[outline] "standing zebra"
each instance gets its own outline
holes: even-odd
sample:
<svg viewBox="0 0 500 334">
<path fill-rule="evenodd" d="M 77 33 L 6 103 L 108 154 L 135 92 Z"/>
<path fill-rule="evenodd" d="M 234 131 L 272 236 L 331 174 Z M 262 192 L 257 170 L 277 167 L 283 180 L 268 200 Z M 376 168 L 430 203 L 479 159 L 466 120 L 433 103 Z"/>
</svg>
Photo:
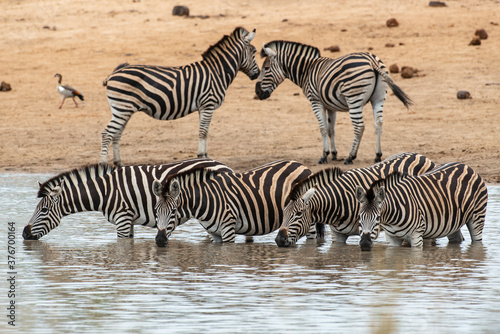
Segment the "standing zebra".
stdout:
<svg viewBox="0 0 500 334">
<path fill-rule="evenodd" d="M 273 41 L 264 45 L 261 54 L 265 59 L 256 87 L 256 93 L 261 100 L 268 98 L 278 85 L 287 78 L 300 87 L 311 104 L 314 113 L 319 123 L 323 144 L 323 154 L 319 161 L 320 164 L 326 163 L 330 151 L 329 138 L 331 143 L 331 154 L 332 160 L 337 160 L 337 152 L 334 139 L 336 116 L 337 111 L 349 111 L 354 130 L 354 141 L 350 152 L 344 163 L 351 164 L 356 157 L 359 146 L 364 130 L 364 125 L 362 113 L 363 107 L 370 101 L 373 109 L 376 138 L 376 155 L 375 162 L 380 162 L 382 154 L 381 145 L 381 138 L 383 122 L 383 105 L 385 101 L 388 85 L 407 109 L 412 103 L 411 99 L 398 87 L 390 77 L 385 66 L 379 58 L 368 52 L 349 54 L 336 59 L 321 57 L 318 48 L 298 43 L 283 41 Z"/>
<path fill-rule="evenodd" d="M 192 218 L 196 218 L 208 232 L 214 242 L 234 242 L 237 233 L 249 236 L 269 234 L 279 228 L 283 215 L 283 209 L 287 195 L 295 184 L 307 178 L 312 173 L 308 168 L 297 162 L 284 160 L 270 163 L 243 173 L 219 173 L 204 169 L 194 170 L 170 176 L 164 187 L 158 180 L 153 184 L 154 192 L 159 198 L 156 209 L 158 230 L 156 241 L 157 245 L 161 247 L 165 246 L 173 230 L 179 225 Z"/>
<path fill-rule="evenodd" d="M 122 166 L 119 150 L 119 142 L 123 131 L 131 116 L 136 112 L 141 111 L 154 118 L 161 120 L 171 120 L 183 117 L 197 110 L 199 114 L 199 138 L 198 157 L 207 158 L 207 139 L 210 122 L 214 111 L 222 105 L 228 88 L 240 70 L 253 80 L 259 76 L 259 69 L 255 59 L 256 48 L 250 44 L 255 35 L 255 30 L 250 33 L 243 28 L 236 28 L 231 35 L 224 36 L 219 42 L 212 46 L 202 55 L 204 60 L 187 65 L 176 67 L 167 67 L 123 64 L 117 67 L 114 71 L 102 84 L 107 87 L 107 95 L 113 118 L 102 133 L 102 140 L 100 162 L 107 163 L 109 144 L 113 143 L 114 162 L 115 166 Z"/>
<path fill-rule="evenodd" d="M 156 226 L 154 209 L 157 200 L 151 186 L 154 180 L 165 180 L 171 174 L 185 171 L 191 168 L 203 167 L 209 169 L 224 171 L 231 171 L 230 168 L 214 160 L 202 159 L 195 159 L 161 165 L 128 166 L 114 170 L 109 166 L 101 164 L 89 166 L 63 173 L 50 179 L 41 185 L 37 196 L 41 198 L 32 217 L 22 233 L 25 240 L 38 240 L 59 225 L 62 217 L 75 213 L 87 211 L 101 211 L 109 222 L 116 225 L 118 238 L 133 237 L 133 225 Z"/>
<path fill-rule="evenodd" d="M 380 226 L 384 229 L 386 237 L 392 245 L 400 245 L 405 239 L 413 247 L 422 247 L 424 239 L 434 239 L 447 236 L 450 242 L 460 242 L 464 240 L 460 228 L 466 224 L 473 242 L 482 242 L 482 232 L 484 225 L 488 195 L 486 186 L 482 178 L 468 166 L 460 163 L 448 163 L 437 166 L 430 172 L 417 176 L 406 175 L 395 172 L 389 175 L 384 179 L 371 184 L 366 192 L 360 186 L 356 190 L 356 196 L 361 205 L 359 220 L 360 246 L 362 250 L 371 250 L 372 244 L 372 238 L 378 235 Z"/>
<path fill-rule="evenodd" d="M 361 185 L 364 189 L 368 189 L 369 185 L 394 171 L 404 172 L 415 176 L 431 170 L 434 166 L 433 162 L 420 154 L 408 153 L 401 153 L 392 156 L 381 162 L 369 167 L 349 170 L 344 172 L 338 167 L 325 169 L 314 174 L 294 187 L 289 195 L 289 200 L 285 206 L 283 222 L 276 238 L 277 245 L 282 247 L 293 245 L 308 232 L 309 228 L 314 224 L 329 224 L 336 242 L 345 242 L 349 236 L 358 234 L 358 222 L 360 206 L 355 196 L 356 186 Z M 319 233 L 322 229 L 320 225 L 316 229 Z"/>
</svg>

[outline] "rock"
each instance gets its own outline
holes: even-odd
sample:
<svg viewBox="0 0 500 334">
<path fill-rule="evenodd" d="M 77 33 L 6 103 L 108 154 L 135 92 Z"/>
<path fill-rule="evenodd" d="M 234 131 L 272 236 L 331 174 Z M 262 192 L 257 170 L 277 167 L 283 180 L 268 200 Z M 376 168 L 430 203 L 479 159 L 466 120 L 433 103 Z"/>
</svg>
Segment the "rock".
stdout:
<svg viewBox="0 0 500 334">
<path fill-rule="evenodd" d="M 469 44 L 470 45 L 476 46 L 477 45 L 481 45 L 481 41 L 479 37 L 477 36 L 475 36 L 471 41 Z"/>
<path fill-rule="evenodd" d="M 469 92 L 465 90 L 461 90 L 457 92 L 457 98 L 460 99 L 470 99 L 472 98 Z"/>
<path fill-rule="evenodd" d="M 11 91 L 11 86 L 10 84 L 3 81 L 0 84 L 0 91 Z"/>
<path fill-rule="evenodd" d="M 475 36 L 477 36 L 482 40 L 484 40 L 488 38 L 488 35 L 486 31 L 484 30 L 486 29 L 477 29 L 475 32 Z"/>
<path fill-rule="evenodd" d="M 386 42 L 385 47 L 389 47 L 390 48 L 391 47 L 395 47 L 395 44 L 391 43 L 387 43 Z"/>
<path fill-rule="evenodd" d="M 386 23 L 387 27 L 395 27 L 399 26 L 399 25 L 398 21 L 394 18 L 390 18 L 392 19 L 388 19 Z"/>
<path fill-rule="evenodd" d="M 445 7 L 447 6 L 445 2 L 439 1 L 430 1 L 429 4 L 429 6 L 434 7 Z"/>
<path fill-rule="evenodd" d="M 182 6 L 176 5 L 178 6 L 174 6 L 172 13 L 172 15 L 177 16 L 189 16 L 189 8 L 186 6 Z"/>
<path fill-rule="evenodd" d="M 415 76 L 418 71 L 418 70 L 408 66 L 403 66 L 401 70 L 401 76 L 404 78 L 411 78 Z"/>
<path fill-rule="evenodd" d="M 341 51 L 340 50 L 339 46 L 337 45 L 332 45 L 332 46 L 325 48 L 324 47 L 324 51 L 337 52 Z"/>
<path fill-rule="evenodd" d="M 389 68 L 390 73 L 399 73 L 399 68 L 397 64 L 392 64 Z"/>
</svg>

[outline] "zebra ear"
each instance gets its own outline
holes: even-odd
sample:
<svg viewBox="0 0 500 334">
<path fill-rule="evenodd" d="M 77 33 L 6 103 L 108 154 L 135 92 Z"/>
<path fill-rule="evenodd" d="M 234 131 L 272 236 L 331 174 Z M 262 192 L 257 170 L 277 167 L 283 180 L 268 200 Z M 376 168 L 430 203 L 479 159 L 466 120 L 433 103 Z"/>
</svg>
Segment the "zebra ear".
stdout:
<svg viewBox="0 0 500 334">
<path fill-rule="evenodd" d="M 384 201 L 385 197 L 385 187 L 383 186 L 381 186 L 378 190 L 376 194 L 376 200 L 377 204 L 380 204 Z"/>
<path fill-rule="evenodd" d="M 177 198 L 180 192 L 180 188 L 179 183 L 177 180 L 172 180 L 171 185 L 170 183 L 169 195 L 174 197 Z"/>
<path fill-rule="evenodd" d="M 357 184 L 355 193 L 357 201 L 362 204 L 366 202 L 367 201 L 366 196 L 366 194 L 362 187 L 361 187 L 358 185 Z"/>
<path fill-rule="evenodd" d="M 263 47 L 263 49 L 265 53 L 268 57 L 272 57 L 276 56 L 276 52 L 275 52 L 271 49 L 266 47 L 264 42 Z"/>
<path fill-rule="evenodd" d="M 163 187 L 161 183 L 161 182 L 156 179 L 153 182 L 152 188 L 153 192 L 157 197 L 161 197 L 163 192 Z"/>
<path fill-rule="evenodd" d="M 314 187 L 310 189 L 302 196 L 302 200 L 303 200 L 305 205 L 307 205 L 309 201 L 315 193 L 316 189 Z"/>
<path fill-rule="evenodd" d="M 255 36 L 256 29 L 253 30 L 253 31 L 248 34 L 245 38 L 246 41 L 250 43 L 254 38 Z"/>
</svg>

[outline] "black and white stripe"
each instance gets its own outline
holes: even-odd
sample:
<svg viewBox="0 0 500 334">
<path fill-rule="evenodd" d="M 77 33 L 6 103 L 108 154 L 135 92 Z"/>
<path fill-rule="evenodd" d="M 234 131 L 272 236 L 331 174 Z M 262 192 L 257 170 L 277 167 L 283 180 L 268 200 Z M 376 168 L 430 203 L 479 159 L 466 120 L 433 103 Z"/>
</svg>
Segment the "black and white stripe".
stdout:
<svg viewBox="0 0 500 334">
<path fill-rule="evenodd" d="M 114 170 L 109 166 L 100 164 L 85 167 L 66 172 L 54 177 L 40 185 L 38 195 L 41 199 L 23 233 L 25 239 L 39 239 L 58 226 L 63 217 L 75 213 L 87 211 L 100 211 L 116 228 L 118 237 L 133 237 L 133 225 L 156 226 L 155 213 L 154 209 L 158 198 L 152 193 L 152 185 L 154 180 L 166 180 L 169 175 L 187 171 L 191 168 L 204 168 L 223 171 L 231 171 L 231 169 L 223 164 L 213 160 L 205 159 L 193 159 L 162 165 L 128 166 Z"/>
<path fill-rule="evenodd" d="M 207 231 L 214 242 L 234 242 L 236 234 L 251 236 L 268 234 L 278 229 L 283 217 L 283 209 L 287 195 L 294 185 L 302 181 L 312 174 L 308 168 L 297 162 L 284 160 L 270 163 L 243 173 L 224 173 L 208 171 L 206 169 L 194 170 L 169 177 L 165 185 L 160 182 L 155 182 L 155 193 L 159 198 L 156 209 L 158 222 L 158 234 L 156 240 L 158 246 L 165 246 L 174 229 L 179 225 L 192 218 L 197 219 Z"/>
<path fill-rule="evenodd" d="M 422 155 L 413 153 L 401 153 L 392 156 L 381 162 L 369 167 L 349 170 L 344 172 L 338 167 L 324 169 L 312 175 L 304 181 L 296 185 L 292 190 L 285 208 L 283 222 L 276 239 L 277 246 L 289 246 L 295 244 L 300 238 L 304 236 L 313 224 L 326 224 L 330 225 L 334 240 L 340 242 L 345 242 L 349 236 L 359 234 L 358 221 L 360 206 L 355 196 L 357 184 L 366 190 L 374 182 L 395 171 L 416 175 L 424 173 L 434 168 L 434 163 Z M 321 225 L 317 225 L 316 229 L 319 235 Z"/>
<path fill-rule="evenodd" d="M 261 100 L 269 97 L 277 86 L 287 78 L 300 87 L 311 104 L 314 113 L 319 123 L 323 144 L 323 154 L 318 163 L 326 163 L 330 152 L 333 160 L 337 160 L 337 152 L 334 139 L 335 132 L 336 112 L 348 111 L 354 128 L 354 141 L 350 152 L 344 163 L 349 165 L 356 157 L 360 142 L 365 128 L 362 114 L 363 108 L 368 102 L 372 104 L 376 137 L 376 155 L 375 162 L 380 162 L 382 154 L 381 145 L 381 138 L 383 123 L 383 106 L 385 101 L 388 85 L 408 109 L 412 103 L 411 99 L 393 82 L 385 66 L 379 58 L 369 52 L 353 53 L 334 59 L 322 57 L 318 48 L 298 43 L 283 41 L 273 41 L 264 45 L 261 55 L 266 57 L 256 87 L 256 93 Z"/>
<path fill-rule="evenodd" d="M 448 237 L 450 242 L 460 242 L 464 240 L 461 230 L 462 226 L 466 225 L 469 231 L 472 242 L 482 242 L 482 233 L 484 225 L 488 197 L 487 188 L 481 177 L 468 166 L 460 163 L 448 163 L 437 166 L 430 172 L 417 176 L 406 175 L 396 172 L 389 175 L 384 179 L 371 184 L 367 191 L 360 187 L 356 191 L 357 199 L 361 203 L 359 232 L 361 236 L 360 245 L 362 250 L 372 250 L 372 234 L 378 234 L 379 226 L 385 231 L 386 238 L 394 245 L 400 245 L 404 241 L 409 242 L 412 247 L 423 247 L 423 239 L 433 239 Z"/>
<path fill-rule="evenodd" d="M 202 55 L 204 60 L 187 65 L 176 67 L 169 67 L 121 64 L 114 71 L 103 83 L 107 88 L 107 95 L 113 118 L 102 133 L 102 138 L 100 163 L 108 163 L 108 148 L 112 141 L 113 145 L 114 165 L 122 166 L 119 150 L 119 142 L 123 131 L 131 116 L 136 112 L 141 111 L 156 119 L 163 120 L 171 120 L 180 118 L 199 110 L 199 138 L 198 157 L 207 158 L 207 139 L 210 122 L 214 111 L 222 105 L 227 90 L 239 71 L 243 72 L 253 80 L 258 77 L 259 69 L 255 59 L 256 48 L 250 44 L 255 35 L 255 30 L 250 33 L 243 28 L 236 28 L 230 35 L 226 35 L 216 44 L 212 46 Z"/>
</svg>

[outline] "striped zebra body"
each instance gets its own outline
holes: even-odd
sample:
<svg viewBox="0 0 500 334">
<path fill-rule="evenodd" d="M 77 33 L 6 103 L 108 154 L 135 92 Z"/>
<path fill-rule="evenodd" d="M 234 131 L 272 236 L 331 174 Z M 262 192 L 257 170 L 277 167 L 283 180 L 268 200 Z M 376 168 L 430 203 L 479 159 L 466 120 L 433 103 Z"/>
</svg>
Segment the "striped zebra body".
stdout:
<svg viewBox="0 0 500 334">
<path fill-rule="evenodd" d="M 176 175 L 172 175 L 164 186 L 159 182 L 155 182 L 155 193 L 159 198 L 156 210 L 158 226 L 157 246 L 165 246 L 172 232 L 177 226 L 192 218 L 197 219 L 207 231 L 214 242 L 234 242 L 237 233 L 249 236 L 269 234 L 279 228 L 283 215 L 283 209 L 287 195 L 295 184 L 307 178 L 312 173 L 308 168 L 297 162 L 291 161 L 278 161 L 241 173 L 221 173 L 209 171 L 205 169 L 195 170 Z"/>
<path fill-rule="evenodd" d="M 227 89 L 237 75 L 238 71 L 242 71 L 252 79 L 256 79 L 259 73 L 259 69 L 255 59 L 256 48 L 250 44 L 255 35 L 255 31 L 250 33 L 242 28 L 236 28 L 231 35 L 226 35 L 216 44 L 210 47 L 203 55 L 203 60 L 188 65 L 176 67 L 169 67 L 121 64 L 114 71 L 103 83 L 107 88 L 107 95 L 113 118 L 102 133 L 102 139 L 100 163 L 108 163 L 108 149 L 111 142 L 113 143 L 114 165 L 122 166 L 119 149 L 119 142 L 123 131 L 131 116 L 136 112 L 141 111 L 156 119 L 163 120 L 174 120 L 185 116 L 199 110 L 199 140 L 198 157 L 207 157 L 207 139 L 209 126 L 213 113 L 223 103 Z"/>
<path fill-rule="evenodd" d="M 101 211 L 108 221 L 116 225 L 117 234 L 119 238 L 126 237 L 133 237 L 133 225 L 156 226 L 155 209 L 157 198 L 152 191 L 152 184 L 154 180 L 166 180 L 169 175 L 173 173 L 183 172 L 191 168 L 203 168 L 225 171 L 232 171 L 229 167 L 216 161 L 207 159 L 194 159 L 162 165 L 127 166 L 119 169 L 114 169 L 107 165 L 98 164 L 77 169 L 55 176 L 40 186 L 38 195 L 41 199 L 23 233 L 25 239 L 37 240 L 59 225 L 62 217 L 75 213 L 89 211 Z"/>
<path fill-rule="evenodd" d="M 285 208 L 283 221 L 276 239 L 277 246 L 289 246 L 295 244 L 300 238 L 304 236 L 313 224 L 329 224 L 335 241 L 345 243 L 348 237 L 359 233 L 358 220 L 361 206 L 356 199 L 356 186 L 360 185 L 363 189 L 367 189 L 374 182 L 395 171 L 416 175 L 424 173 L 434 168 L 434 163 L 422 155 L 413 153 L 401 153 L 392 156 L 381 162 L 369 167 L 349 170 L 344 172 L 338 167 L 325 169 L 314 174 L 304 181 L 296 185 L 292 190 Z"/>
<path fill-rule="evenodd" d="M 354 130 L 354 139 L 351 150 L 344 163 L 349 165 L 355 159 L 364 130 L 364 125 L 362 113 L 363 108 L 368 102 L 372 104 L 376 137 L 376 155 L 375 162 L 380 162 L 382 154 L 381 145 L 381 138 L 383 123 L 383 106 L 385 101 L 388 85 L 407 108 L 412 104 L 411 100 L 391 79 L 385 66 L 379 58 L 369 52 L 353 53 L 334 59 L 319 56 L 321 52 L 317 48 L 298 43 L 283 41 L 274 41 L 264 45 L 261 55 L 266 57 L 256 87 L 256 93 L 261 100 L 269 97 L 277 86 L 287 78 L 302 88 L 303 92 L 310 102 L 314 113 L 319 123 L 323 144 L 323 154 L 318 163 L 326 163 L 330 152 L 333 160 L 337 160 L 337 151 L 334 138 L 335 132 L 336 112 L 349 111 Z"/>
<path fill-rule="evenodd" d="M 361 202 L 360 219 L 361 250 L 371 250 L 371 235 L 378 234 L 379 226 L 385 231 L 386 238 L 394 245 L 400 245 L 404 241 L 409 242 L 412 247 L 422 247 L 424 239 L 433 239 L 448 237 L 451 242 L 460 242 L 464 240 L 460 228 L 466 224 L 473 242 L 482 242 L 482 233 L 484 225 L 488 195 L 486 186 L 481 177 L 468 166 L 460 163 L 448 163 L 437 166 L 430 172 L 418 176 L 414 176 L 397 173 L 390 174 L 384 179 L 376 182 L 365 192 L 361 187 L 356 190 L 357 199 Z"/>
</svg>

